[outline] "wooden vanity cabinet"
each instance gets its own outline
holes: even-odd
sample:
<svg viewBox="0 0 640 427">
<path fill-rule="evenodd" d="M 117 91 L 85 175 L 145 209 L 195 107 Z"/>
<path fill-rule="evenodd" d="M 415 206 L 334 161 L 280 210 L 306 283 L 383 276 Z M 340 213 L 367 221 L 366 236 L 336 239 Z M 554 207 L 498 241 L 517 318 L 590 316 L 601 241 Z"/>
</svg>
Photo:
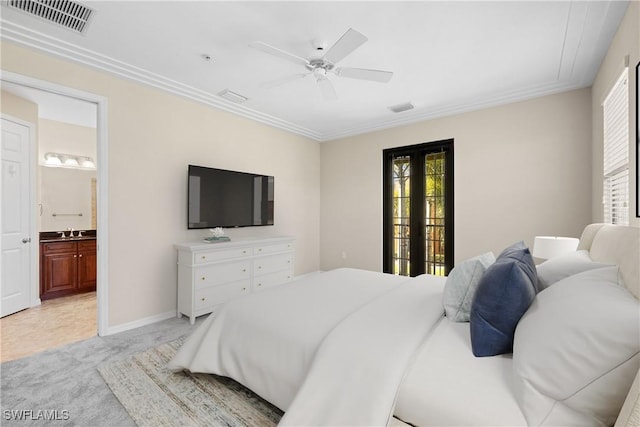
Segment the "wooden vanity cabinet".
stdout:
<svg viewBox="0 0 640 427">
<path fill-rule="evenodd" d="M 40 296 L 43 300 L 92 291 L 96 290 L 96 269 L 97 271 L 96 240 L 83 240 L 81 241 L 68 241 L 48 242 L 40 244 L 41 269 L 40 274 Z"/>
<path fill-rule="evenodd" d="M 80 292 L 96 291 L 97 265 L 96 240 L 78 241 L 78 278 L 77 287 Z"/>
</svg>

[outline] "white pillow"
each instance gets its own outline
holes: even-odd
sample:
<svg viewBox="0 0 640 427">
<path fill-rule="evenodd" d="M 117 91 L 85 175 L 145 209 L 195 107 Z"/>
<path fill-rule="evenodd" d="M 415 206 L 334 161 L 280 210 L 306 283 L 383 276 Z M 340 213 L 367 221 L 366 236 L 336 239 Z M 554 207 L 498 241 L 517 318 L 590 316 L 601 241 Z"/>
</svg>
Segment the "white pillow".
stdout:
<svg viewBox="0 0 640 427">
<path fill-rule="evenodd" d="M 446 280 L 443 296 L 443 305 L 445 309 L 446 316 L 452 321 L 459 322 L 469 322 L 472 301 L 478 284 L 485 271 L 496 259 L 493 253 L 489 252 L 463 261 L 454 267 L 450 272 Z"/>
<path fill-rule="evenodd" d="M 560 280 L 575 274 L 585 271 L 609 266 L 611 265 L 592 261 L 587 250 L 578 250 L 580 251 L 570 252 L 548 260 L 536 266 L 538 279 L 538 288 L 540 291 L 546 288 Z"/>
<path fill-rule="evenodd" d="M 538 294 L 516 328 L 514 343 L 513 361 L 516 395 L 529 426 L 550 425 L 575 425 L 588 426 L 613 425 L 640 365 L 640 304 L 623 285 L 618 266 L 612 266 L 576 274 L 560 281 Z"/>
</svg>

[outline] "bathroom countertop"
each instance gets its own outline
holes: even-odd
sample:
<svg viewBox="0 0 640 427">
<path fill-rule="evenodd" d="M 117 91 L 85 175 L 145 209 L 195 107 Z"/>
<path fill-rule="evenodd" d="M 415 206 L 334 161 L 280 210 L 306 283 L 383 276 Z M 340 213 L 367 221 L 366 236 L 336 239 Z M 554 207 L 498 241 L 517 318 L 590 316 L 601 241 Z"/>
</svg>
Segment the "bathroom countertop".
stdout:
<svg viewBox="0 0 640 427">
<path fill-rule="evenodd" d="M 75 241 L 96 240 L 96 236 L 85 236 L 77 237 L 79 236 L 76 236 L 72 237 L 62 237 L 42 238 L 40 239 L 40 243 L 58 242 Z"/>
<path fill-rule="evenodd" d="M 82 236 L 75 235 L 71 237 L 67 236 L 62 238 L 59 234 L 63 231 L 55 231 L 39 232 L 39 242 L 41 243 L 60 242 L 75 241 L 96 240 L 96 230 L 82 230 Z M 67 230 L 65 233 L 69 233 Z M 75 230 L 74 233 L 78 233 Z"/>
</svg>

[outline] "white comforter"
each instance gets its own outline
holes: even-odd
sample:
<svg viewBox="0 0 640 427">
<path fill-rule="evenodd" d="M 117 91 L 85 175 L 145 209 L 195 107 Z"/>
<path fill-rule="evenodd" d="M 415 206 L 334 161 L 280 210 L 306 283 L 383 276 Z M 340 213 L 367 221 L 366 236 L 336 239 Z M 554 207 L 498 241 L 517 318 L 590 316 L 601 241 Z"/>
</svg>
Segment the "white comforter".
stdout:
<svg viewBox="0 0 640 427">
<path fill-rule="evenodd" d="M 286 412 L 280 425 L 386 425 L 391 416 L 396 394 L 405 372 L 420 344 L 443 315 L 441 296 L 444 279 L 431 276 L 410 279 L 403 277 L 350 269 L 338 269 L 231 301 L 204 322 L 183 345 L 169 365 L 169 369 L 219 374 L 233 378 Z"/>
</svg>

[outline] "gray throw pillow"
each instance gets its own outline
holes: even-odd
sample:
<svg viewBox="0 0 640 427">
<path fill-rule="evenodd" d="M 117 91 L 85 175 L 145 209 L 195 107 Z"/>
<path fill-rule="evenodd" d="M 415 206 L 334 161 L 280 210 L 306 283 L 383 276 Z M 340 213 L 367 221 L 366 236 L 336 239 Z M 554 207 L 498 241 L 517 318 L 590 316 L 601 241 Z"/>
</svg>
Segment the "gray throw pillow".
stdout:
<svg viewBox="0 0 640 427">
<path fill-rule="evenodd" d="M 494 263 L 496 259 L 493 253 L 488 252 L 466 260 L 453 267 L 446 280 L 443 296 L 443 305 L 445 309 L 446 316 L 452 321 L 457 322 L 469 322 L 472 300 L 478 284 L 482 276 L 487 268 Z"/>
</svg>

